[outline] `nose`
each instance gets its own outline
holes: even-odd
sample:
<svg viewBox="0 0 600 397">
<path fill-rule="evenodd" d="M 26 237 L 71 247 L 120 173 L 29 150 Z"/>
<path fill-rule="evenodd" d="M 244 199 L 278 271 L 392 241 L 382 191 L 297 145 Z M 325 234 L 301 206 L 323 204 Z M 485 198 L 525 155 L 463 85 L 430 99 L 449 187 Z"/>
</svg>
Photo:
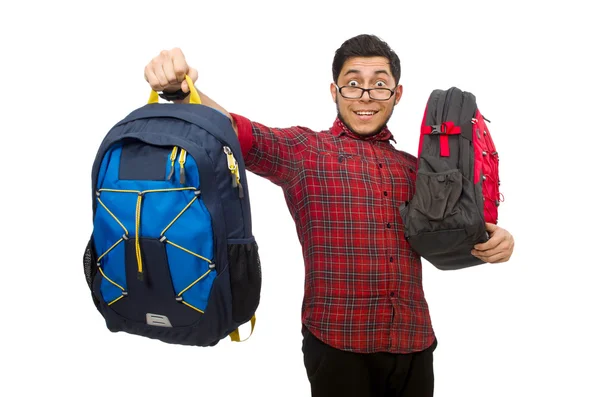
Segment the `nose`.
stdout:
<svg viewBox="0 0 600 397">
<path fill-rule="evenodd" d="M 362 94 L 359 99 L 359 101 L 364 102 L 370 102 L 371 100 L 370 96 L 369 95 L 369 91 L 363 89 Z"/>
</svg>

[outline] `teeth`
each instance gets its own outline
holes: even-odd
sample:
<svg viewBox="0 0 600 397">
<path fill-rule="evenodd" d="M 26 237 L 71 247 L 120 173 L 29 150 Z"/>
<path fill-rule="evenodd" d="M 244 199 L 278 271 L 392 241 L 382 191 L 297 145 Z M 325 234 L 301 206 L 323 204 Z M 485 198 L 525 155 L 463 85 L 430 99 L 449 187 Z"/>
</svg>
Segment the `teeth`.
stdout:
<svg viewBox="0 0 600 397">
<path fill-rule="evenodd" d="M 355 113 L 358 115 L 374 115 L 375 113 L 374 111 L 366 112 L 360 111 Z"/>
</svg>

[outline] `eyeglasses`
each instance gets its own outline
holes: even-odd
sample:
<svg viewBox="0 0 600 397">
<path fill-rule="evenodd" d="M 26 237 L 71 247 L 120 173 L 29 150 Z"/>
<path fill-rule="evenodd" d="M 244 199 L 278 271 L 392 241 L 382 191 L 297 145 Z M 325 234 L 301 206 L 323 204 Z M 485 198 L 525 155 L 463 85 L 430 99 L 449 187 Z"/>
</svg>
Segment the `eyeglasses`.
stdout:
<svg viewBox="0 0 600 397">
<path fill-rule="evenodd" d="M 349 99 L 361 99 L 365 91 L 368 93 L 370 99 L 380 101 L 388 100 L 394 95 L 394 91 L 390 89 L 384 88 L 374 88 L 366 89 L 356 86 L 345 86 L 339 87 L 336 85 L 338 91 L 344 98 Z"/>
</svg>

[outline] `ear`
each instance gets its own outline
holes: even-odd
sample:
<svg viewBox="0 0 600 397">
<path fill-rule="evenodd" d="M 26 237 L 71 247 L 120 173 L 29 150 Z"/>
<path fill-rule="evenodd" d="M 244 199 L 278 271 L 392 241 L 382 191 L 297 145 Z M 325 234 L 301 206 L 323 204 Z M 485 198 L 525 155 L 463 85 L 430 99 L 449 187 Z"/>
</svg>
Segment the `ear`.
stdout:
<svg viewBox="0 0 600 397">
<path fill-rule="evenodd" d="M 397 105 L 399 102 L 401 98 L 403 91 L 403 87 L 402 85 L 398 85 L 396 88 L 396 96 L 394 105 Z"/>
<path fill-rule="evenodd" d="M 330 90 L 332 97 L 333 102 L 335 103 L 337 98 L 337 93 L 338 93 L 336 85 L 333 83 L 331 83 L 330 86 Z"/>
</svg>

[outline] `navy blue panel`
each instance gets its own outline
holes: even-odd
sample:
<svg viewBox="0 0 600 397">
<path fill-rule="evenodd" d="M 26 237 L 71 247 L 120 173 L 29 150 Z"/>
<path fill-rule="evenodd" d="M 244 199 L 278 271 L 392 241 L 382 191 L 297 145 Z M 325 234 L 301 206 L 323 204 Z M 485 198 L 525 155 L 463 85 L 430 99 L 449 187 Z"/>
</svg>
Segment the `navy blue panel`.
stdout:
<svg viewBox="0 0 600 397">
<path fill-rule="evenodd" d="M 215 139 L 210 139 L 210 135 L 203 143 L 214 165 L 214 176 L 220 195 L 227 227 L 227 239 L 250 237 L 245 235 L 246 231 L 244 226 L 246 222 L 243 211 L 243 204 L 246 199 L 244 194 L 244 198 L 240 198 L 239 188 L 232 185 L 232 175 L 228 167 L 227 156 L 224 151 L 222 143 Z M 244 189 L 246 185 L 245 178 L 239 178 Z M 235 157 L 239 165 L 239 158 Z"/>
<path fill-rule="evenodd" d="M 166 180 L 166 166 L 173 147 L 160 147 L 148 145 L 138 142 L 131 142 L 123 145 L 119 167 L 119 179 L 124 180 Z"/>
<path fill-rule="evenodd" d="M 141 238 L 140 242 L 143 264 L 143 270 L 144 276 L 143 280 L 137 279 L 138 271 L 135 248 L 135 238 L 130 238 L 126 243 L 125 255 L 128 295 L 111 306 L 118 314 L 135 322 L 146 323 L 146 314 L 149 313 L 166 316 L 174 327 L 190 325 L 197 321 L 202 314 L 176 301 L 176 295 L 173 288 L 164 244 L 156 239 Z"/>
<path fill-rule="evenodd" d="M 207 131 L 218 139 L 227 144 L 240 146 L 238 140 L 229 118 L 212 108 L 201 105 L 179 104 L 172 104 L 167 107 L 160 104 L 150 104 L 142 107 L 129 114 L 124 120 L 117 124 L 117 126 L 136 120 L 144 119 L 173 118 L 183 120 L 195 125 Z M 193 139 L 193 137 L 188 138 Z"/>
<path fill-rule="evenodd" d="M 207 309 L 204 315 L 200 315 L 195 323 L 189 326 L 174 328 L 151 326 L 143 322 L 135 322 L 121 316 L 114 310 L 114 306 L 120 303 L 123 299 L 111 306 L 106 305 L 103 301 L 99 302 L 99 309 L 105 319 L 107 328 L 113 332 L 126 332 L 160 340 L 164 342 L 185 345 L 208 346 L 214 346 L 222 339 L 226 337 L 241 324 L 232 321 L 231 304 L 231 295 L 229 283 L 230 277 L 227 269 L 215 279 L 214 286 L 211 292 Z M 96 277 L 94 281 L 94 293 L 99 294 L 100 278 Z"/>
</svg>

